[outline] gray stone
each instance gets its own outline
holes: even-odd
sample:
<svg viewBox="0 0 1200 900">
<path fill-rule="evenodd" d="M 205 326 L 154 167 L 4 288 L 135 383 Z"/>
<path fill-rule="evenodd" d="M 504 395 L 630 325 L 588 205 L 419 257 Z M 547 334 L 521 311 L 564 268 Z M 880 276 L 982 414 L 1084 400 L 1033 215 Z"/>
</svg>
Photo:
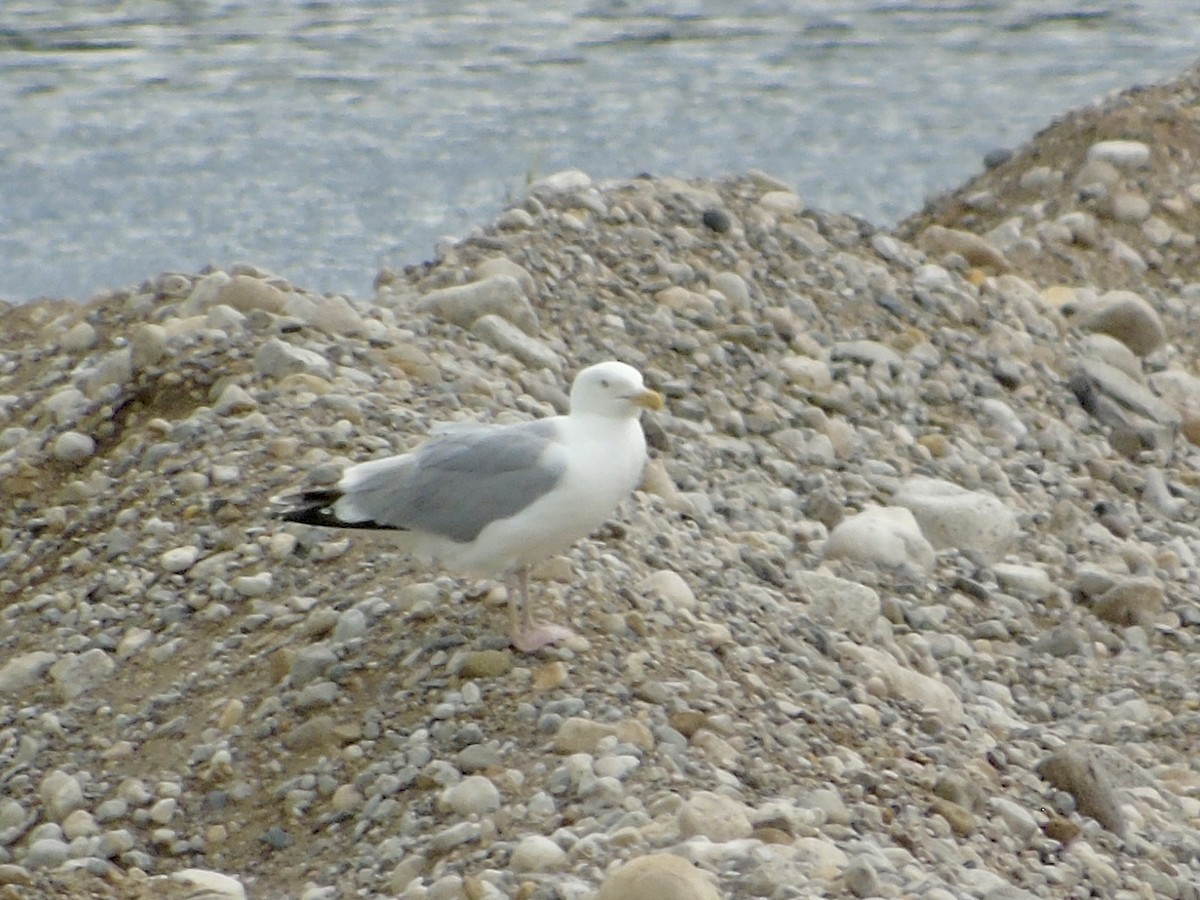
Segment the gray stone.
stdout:
<svg viewBox="0 0 1200 900">
<path fill-rule="evenodd" d="M 723 842 L 749 837 L 753 831 L 746 807 L 738 801 L 724 795 L 708 791 L 701 791 L 691 794 L 678 810 L 677 819 L 680 833 L 683 838 L 703 836 L 714 842 Z"/>
<path fill-rule="evenodd" d="M 595 900 L 721 900 L 719 893 L 702 871 L 681 857 L 663 852 L 635 858 L 606 875 Z"/>
<path fill-rule="evenodd" d="M 253 598 L 261 597 L 270 593 L 273 587 L 273 577 L 271 572 L 266 571 L 255 574 L 239 576 L 233 579 L 232 585 L 235 591 L 242 597 Z"/>
<path fill-rule="evenodd" d="M 537 316 L 516 279 L 506 275 L 496 275 L 474 283 L 435 290 L 423 296 L 416 306 L 417 312 L 427 312 L 467 330 L 480 318 L 486 315 L 495 315 L 510 322 L 528 335 L 536 335 L 538 331 Z"/>
<path fill-rule="evenodd" d="M 69 856 L 69 847 L 67 843 L 61 840 L 53 838 L 42 838 L 31 843 L 23 860 L 25 866 L 30 869 L 41 869 L 56 868 L 66 862 Z"/>
<path fill-rule="evenodd" d="M 1165 402 L 1146 387 L 1119 369 L 1096 360 L 1082 359 L 1079 363 L 1079 369 L 1088 380 L 1093 388 L 1126 410 L 1172 432 L 1180 427 L 1182 420 L 1180 413 L 1172 406 Z"/>
<path fill-rule="evenodd" d="M 0 670 L 0 695 L 17 693 L 37 683 L 58 659 L 57 654 L 46 651 L 33 651 L 10 659 Z"/>
<path fill-rule="evenodd" d="M 514 278 L 519 284 L 526 298 L 533 298 L 536 293 L 536 284 L 533 278 L 525 268 L 505 257 L 496 257 L 477 264 L 474 268 L 475 281 L 481 281 L 496 276 L 502 275 Z"/>
<path fill-rule="evenodd" d="M 91 458 L 96 449 L 95 441 L 89 436 L 75 431 L 66 431 L 56 438 L 53 445 L 53 454 L 57 460 L 74 464 L 81 464 Z"/>
<path fill-rule="evenodd" d="M 1119 340 L 1140 356 L 1145 356 L 1162 346 L 1166 339 L 1166 330 L 1158 313 L 1148 302 L 1135 292 L 1126 290 L 1112 290 L 1089 302 L 1083 302 L 1071 310 L 1074 324 L 1086 331 L 1106 333 Z"/>
<path fill-rule="evenodd" d="M 969 265 L 990 268 L 1000 271 L 1006 271 L 1012 267 L 1004 254 L 980 236 L 971 232 L 948 228 L 938 225 L 931 225 L 922 232 L 917 241 L 918 247 L 932 254 L 956 254 L 962 257 Z"/>
<path fill-rule="evenodd" d="M 922 533 L 916 519 L 909 509 L 898 507 L 874 507 L 844 519 L 831 532 L 824 548 L 824 557 L 845 559 L 892 568 L 908 564 L 926 572 L 932 570 L 935 559 L 934 548 Z"/>
<path fill-rule="evenodd" d="M 1090 145 L 1086 157 L 1090 161 L 1100 160 L 1106 162 L 1119 169 L 1126 170 L 1135 170 L 1147 166 L 1151 158 L 1151 148 L 1143 142 L 1128 140 L 1103 140 Z"/>
<path fill-rule="evenodd" d="M 337 655 L 325 644 L 317 644 L 304 648 L 297 652 L 292 662 L 290 670 L 290 679 L 292 687 L 296 688 L 301 687 L 316 678 L 324 675 L 337 661 Z"/>
<path fill-rule="evenodd" d="M 83 392 L 73 387 L 66 387 L 57 391 L 42 402 L 42 407 L 51 414 L 56 424 L 60 425 L 73 425 L 78 419 L 90 406 L 91 402 Z"/>
<path fill-rule="evenodd" d="M 199 550 L 193 546 L 184 546 L 165 551 L 160 557 L 160 563 L 167 572 L 176 573 L 185 571 L 194 565 L 199 555 Z"/>
<path fill-rule="evenodd" d="M 440 804 L 460 816 L 479 816 L 493 812 L 499 808 L 501 800 L 500 792 L 489 778 L 479 775 L 471 775 L 461 781 L 446 788 L 441 795 Z"/>
<path fill-rule="evenodd" d="M 69 653 L 59 658 L 50 669 L 50 674 L 58 693 L 63 699 L 70 700 L 94 689 L 102 682 L 112 675 L 116 664 L 110 655 L 102 648 L 93 648 L 81 654 Z"/>
<path fill-rule="evenodd" d="M 257 407 L 257 403 L 251 395 L 242 387 L 233 383 L 228 383 L 223 389 L 214 406 L 214 411 L 223 416 L 238 415 L 254 411 Z"/>
<path fill-rule="evenodd" d="M 134 373 L 139 373 L 163 359 L 168 353 L 167 335 L 164 326 L 151 323 L 139 323 L 131 328 L 129 334 L 130 362 Z"/>
<path fill-rule="evenodd" d="M 353 608 L 344 611 L 339 614 L 332 637 L 333 643 L 342 643 L 357 638 L 363 637 L 367 631 L 367 624 L 366 615 L 359 609 Z"/>
<path fill-rule="evenodd" d="M 567 862 L 567 855 L 552 839 L 541 835 L 530 835 L 521 839 L 513 851 L 509 865 L 512 871 L 519 873 L 548 872 L 564 868 Z"/>
<path fill-rule="evenodd" d="M 278 379 L 294 374 L 307 374 L 328 380 L 332 375 L 332 367 L 326 359 L 314 351 L 289 344 L 278 338 L 271 338 L 262 344 L 254 358 L 255 368 L 261 375 Z"/>
<path fill-rule="evenodd" d="M 470 325 L 470 331 L 500 352 L 508 353 L 530 369 L 546 368 L 555 371 L 561 370 L 562 360 L 550 347 L 526 333 L 507 319 L 495 314 L 484 314 L 477 319 Z"/>
<path fill-rule="evenodd" d="M 86 380 L 85 392 L 94 397 L 104 388 L 110 385 L 124 385 L 131 381 L 133 375 L 132 358 L 130 347 L 124 347 L 110 352 L 101 358 Z"/>
<path fill-rule="evenodd" d="M 42 780 L 39 790 L 45 812 L 52 821 L 59 822 L 71 812 L 83 806 L 84 800 L 83 788 L 77 777 L 57 769 L 47 774 Z"/>
<path fill-rule="evenodd" d="M 1091 816 L 1107 829 L 1121 836 L 1128 833 L 1128 824 L 1117 794 L 1112 773 L 1104 758 L 1082 744 L 1070 744 L 1044 759 L 1037 765 L 1037 773 L 1053 786 L 1072 795 L 1080 813 Z"/>
<path fill-rule="evenodd" d="M 819 572 L 804 571 L 795 573 L 790 577 L 794 585 L 796 598 L 805 602 L 812 618 L 819 623 L 827 623 L 836 628 L 862 636 L 870 633 L 880 612 L 881 602 L 878 593 L 867 586 Z"/>
<path fill-rule="evenodd" d="M 936 549 L 951 548 L 971 550 L 989 560 L 999 560 L 1014 542 L 1019 531 L 1015 515 L 1005 504 L 992 495 L 978 491 L 970 491 L 948 481 L 917 476 L 906 480 L 894 499 L 896 505 L 910 510 L 920 526 L 921 532 Z"/>
<path fill-rule="evenodd" d="M 96 330 L 87 322 L 78 322 L 67 330 L 62 339 L 61 346 L 63 350 L 76 353 L 89 349 L 95 345 L 97 338 Z"/>
</svg>

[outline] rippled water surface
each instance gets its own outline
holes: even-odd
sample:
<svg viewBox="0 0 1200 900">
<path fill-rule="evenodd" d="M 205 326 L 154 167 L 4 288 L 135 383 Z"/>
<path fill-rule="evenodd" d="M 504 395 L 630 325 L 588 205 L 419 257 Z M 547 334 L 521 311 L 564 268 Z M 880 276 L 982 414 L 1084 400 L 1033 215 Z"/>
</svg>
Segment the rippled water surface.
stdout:
<svg viewBox="0 0 1200 900">
<path fill-rule="evenodd" d="M 809 202 L 888 224 L 978 171 L 983 153 L 1023 142 L 1055 116 L 1111 90 L 1176 74 L 1193 61 L 1200 43 L 1200 4 L 1166 0 L 748 0 L 538 2 L 285 2 L 4 0 L 0 7 L 0 297 L 19 300 L 42 295 L 81 297 L 160 273 L 249 260 L 307 287 L 366 296 L 378 267 L 431 259 L 435 241 L 487 220 L 537 176 L 574 166 L 600 179 L 655 174 L 717 176 L 761 168 L 791 182 Z"/>
</svg>

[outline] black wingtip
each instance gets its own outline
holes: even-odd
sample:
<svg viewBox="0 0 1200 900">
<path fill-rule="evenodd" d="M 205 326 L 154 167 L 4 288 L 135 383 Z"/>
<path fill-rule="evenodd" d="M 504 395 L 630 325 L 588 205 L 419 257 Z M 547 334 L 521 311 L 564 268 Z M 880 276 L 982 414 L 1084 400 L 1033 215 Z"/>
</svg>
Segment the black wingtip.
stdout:
<svg viewBox="0 0 1200 900">
<path fill-rule="evenodd" d="M 341 496 L 340 491 L 329 489 L 322 490 L 310 490 L 274 498 L 271 502 L 279 508 L 272 510 L 272 516 L 285 521 L 309 525 L 332 527 L 341 525 L 333 511 L 333 505 Z"/>
<path fill-rule="evenodd" d="M 334 504 L 343 496 L 342 492 L 335 489 L 307 490 L 297 494 L 275 498 L 274 502 L 281 507 L 272 513 L 274 517 L 289 522 L 311 526 L 334 528 L 345 528 L 375 530 L 404 530 L 393 526 L 383 525 L 372 521 L 348 522 L 339 518 L 334 510 Z"/>
</svg>

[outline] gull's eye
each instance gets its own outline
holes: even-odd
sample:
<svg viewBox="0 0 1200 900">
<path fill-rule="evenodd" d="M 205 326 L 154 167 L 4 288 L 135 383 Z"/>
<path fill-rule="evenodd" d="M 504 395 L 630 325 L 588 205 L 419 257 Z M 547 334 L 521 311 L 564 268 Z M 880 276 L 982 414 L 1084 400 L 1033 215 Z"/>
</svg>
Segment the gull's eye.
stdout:
<svg viewBox="0 0 1200 900">
<path fill-rule="evenodd" d="M 603 388 L 607 389 L 611 386 L 609 381 L 606 379 L 601 379 L 600 383 Z"/>
</svg>

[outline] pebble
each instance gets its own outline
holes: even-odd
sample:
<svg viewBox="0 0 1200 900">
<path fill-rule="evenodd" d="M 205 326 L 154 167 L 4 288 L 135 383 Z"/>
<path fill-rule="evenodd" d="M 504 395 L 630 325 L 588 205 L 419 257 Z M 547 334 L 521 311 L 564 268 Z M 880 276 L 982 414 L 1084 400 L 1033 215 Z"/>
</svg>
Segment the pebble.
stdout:
<svg viewBox="0 0 1200 900">
<path fill-rule="evenodd" d="M 77 777 L 59 770 L 53 770 L 43 780 L 39 790 L 46 810 L 53 820 L 60 821 L 83 805 L 84 799 L 83 789 Z"/>
<path fill-rule="evenodd" d="M 1126 290 L 1107 291 L 1092 302 L 1081 304 L 1074 312 L 1074 322 L 1083 330 L 1107 334 L 1119 340 L 1138 356 L 1146 356 L 1162 346 L 1166 339 L 1166 329 L 1158 313 L 1145 299 L 1135 292 Z"/>
<path fill-rule="evenodd" d="M 245 389 L 234 383 L 230 383 L 225 386 L 214 405 L 214 411 L 222 416 L 239 415 L 252 412 L 258 408 L 258 404 L 254 399 Z"/>
<path fill-rule="evenodd" d="M 469 326 L 471 333 L 478 337 L 499 351 L 510 354 L 530 369 L 543 368 L 558 372 L 562 367 L 562 361 L 556 352 L 536 338 L 531 336 L 503 317 L 493 314 L 485 314 L 474 320 Z"/>
<path fill-rule="evenodd" d="M 509 864 L 513 872 L 522 873 L 547 872 L 563 868 L 567 861 L 567 854 L 550 838 L 540 835 L 531 835 L 521 839 L 514 849 Z"/>
<path fill-rule="evenodd" d="M 659 570 L 643 580 L 638 586 L 638 590 L 654 604 L 661 605 L 671 612 L 676 612 L 693 609 L 696 604 L 695 594 L 682 576 L 672 570 Z"/>
<path fill-rule="evenodd" d="M 1102 826 L 1120 836 L 1128 834 L 1129 826 L 1117 795 L 1111 772 L 1105 759 L 1080 744 L 1071 744 L 1043 759 L 1037 766 L 1037 773 L 1052 785 L 1072 796 L 1080 812 L 1097 820 Z"/>
<path fill-rule="evenodd" d="M 639 857 L 621 865 L 605 877 L 595 900 L 720 900 L 720 895 L 705 874 L 683 858 L 670 854 L 658 853 Z"/>
<path fill-rule="evenodd" d="M 32 651 L 8 660 L 0 669 L 0 695 L 15 694 L 37 684 L 58 659 L 56 654 L 46 651 Z"/>
<path fill-rule="evenodd" d="M 269 572 L 262 572 L 255 575 L 246 575 L 235 578 L 232 585 L 235 591 L 242 597 L 250 598 L 263 597 L 270 593 L 273 587 L 273 575 Z"/>
<path fill-rule="evenodd" d="M 935 549 L 953 548 L 971 550 L 990 562 L 1002 558 L 1018 536 L 1019 530 L 1015 515 L 1002 501 L 985 492 L 968 490 L 948 481 L 917 476 L 906 480 L 892 502 L 911 511 L 919 525 L 921 533 Z"/>
<path fill-rule="evenodd" d="M 51 667 L 49 673 L 59 695 L 66 700 L 70 700 L 92 691 L 113 674 L 116 664 L 112 657 L 102 648 L 93 648 L 81 654 L 69 653 L 62 656 Z"/>
<path fill-rule="evenodd" d="M 73 386 L 59 390 L 44 400 L 41 405 L 52 417 L 58 426 L 72 426 L 92 403 L 83 392 Z"/>
<path fill-rule="evenodd" d="M 535 298 L 537 290 L 536 281 L 527 269 L 506 257 L 495 257 L 483 261 L 474 267 L 475 281 L 483 281 L 494 276 L 504 275 L 516 279 L 524 295 L 528 298 Z"/>
<path fill-rule="evenodd" d="M 167 335 L 164 326 L 152 323 L 138 323 L 129 330 L 130 364 L 133 372 L 140 373 L 159 363 L 168 353 Z"/>
<path fill-rule="evenodd" d="M 188 887 L 192 894 L 210 900 L 245 900 L 246 896 L 245 888 L 239 878 L 227 874 L 209 870 L 193 868 L 186 868 L 171 873 L 171 879 Z"/>
<path fill-rule="evenodd" d="M 43 838 L 34 841 L 30 844 L 23 860 L 24 866 L 29 869 L 44 869 L 55 868 L 66 862 L 70 853 L 70 849 L 67 843 L 61 840 L 53 838 Z"/>
<path fill-rule="evenodd" d="M 243 313 L 250 313 L 256 310 L 273 313 L 283 312 L 287 302 L 287 295 L 278 288 L 261 279 L 249 275 L 237 274 L 222 283 L 218 282 L 216 291 L 211 304 L 219 304 L 228 306 Z"/>
<path fill-rule="evenodd" d="M 925 229 L 918 240 L 918 247 L 925 251 L 937 254 L 957 254 L 963 257 L 969 265 L 990 268 L 999 272 L 1008 271 L 1012 266 L 1003 254 L 982 237 L 970 232 L 934 225 Z"/>
<path fill-rule="evenodd" d="M 714 842 L 723 842 L 749 837 L 754 831 L 744 805 L 729 797 L 708 791 L 701 791 L 692 794 L 680 807 L 677 818 L 680 833 L 683 838 L 702 836 Z"/>
<path fill-rule="evenodd" d="M 509 322 L 531 338 L 538 334 L 538 319 L 518 280 L 508 275 L 495 275 L 469 284 L 445 288 L 429 292 L 421 298 L 416 307 L 417 313 L 430 313 L 450 323 L 469 330 L 483 315 L 494 315 Z"/>
<path fill-rule="evenodd" d="M 825 558 L 845 559 L 892 568 L 908 564 L 922 571 L 931 571 L 935 557 L 934 548 L 922 533 L 916 519 L 909 509 L 898 507 L 876 507 L 846 518 L 831 531 L 824 550 Z"/>
<path fill-rule="evenodd" d="M 160 557 L 160 563 L 163 569 L 171 573 L 179 573 L 190 569 L 196 562 L 199 557 L 199 550 L 193 546 L 184 546 L 165 551 Z"/>
<path fill-rule="evenodd" d="M 870 587 L 820 572 L 797 572 L 792 577 L 798 597 L 806 603 L 814 620 L 820 622 L 827 622 L 835 628 L 866 637 L 870 633 L 881 610 L 881 602 L 878 593 Z"/>
<path fill-rule="evenodd" d="M 1122 170 L 1136 170 L 1148 165 L 1151 158 L 1150 146 L 1140 141 L 1124 140 L 1105 140 L 1096 142 L 1088 148 L 1087 157 L 1089 161 L 1100 160 Z"/>
<path fill-rule="evenodd" d="M 500 807 L 501 797 L 499 790 L 489 778 L 479 775 L 472 775 L 455 784 L 448 787 L 442 792 L 440 803 L 460 816 L 481 816 L 495 811 Z"/>
<path fill-rule="evenodd" d="M 95 345 L 98 336 L 96 331 L 88 322 L 78 322 L 67 330 L 62 339 L 62 349 L 75 354 L 89 349 Z"/>
<path fill-rule="evenodd" d="M 89 459 L 95 454 L 96 448 L 95 442 L 90 436 L 74 431 L 65 431 L 55 439 L 53 450 L 55 458 L 61 461 L 76 464 L 82 463 Z"/>
<path fill-rule="evenodd" d="M 332 368 L 325 357 L 309 349 L 292 345 L 278 338 L 271 338 L 264 342 L 254 357 L 255 369 L 260 375 L 277 379 L 298 375 L 310 376 L 327 381 L 332 376 Z"/>
</svg>

